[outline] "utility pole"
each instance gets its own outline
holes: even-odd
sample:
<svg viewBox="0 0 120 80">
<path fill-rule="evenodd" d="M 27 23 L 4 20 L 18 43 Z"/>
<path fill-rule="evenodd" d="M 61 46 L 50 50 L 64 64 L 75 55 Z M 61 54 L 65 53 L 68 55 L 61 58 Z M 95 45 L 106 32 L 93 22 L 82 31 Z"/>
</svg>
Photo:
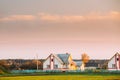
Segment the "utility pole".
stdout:
<svg viewBox="0 0 120 80">
<path fill-rule="evenodd" d="M 36 54 L 37 60 L 36 58 L 37 63 L 36 67 L 37 65 L 37 71 L 38 69 L 38 54 Z"/>
</svg>

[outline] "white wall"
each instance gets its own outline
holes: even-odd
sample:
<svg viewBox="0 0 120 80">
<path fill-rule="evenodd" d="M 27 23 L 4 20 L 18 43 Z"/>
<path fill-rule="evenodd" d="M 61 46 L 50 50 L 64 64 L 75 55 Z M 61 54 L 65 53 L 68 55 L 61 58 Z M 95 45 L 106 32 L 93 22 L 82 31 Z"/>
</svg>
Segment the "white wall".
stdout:
<svg viewBox="0 0 120 80">
<path fill-rule="evenodd" d="M 119 66 L 119 62 L 120 60 L 116 62 L 117 64 L 116 63 L 117 66 L 118 71 L 120 69 Z M 119 55 L 117 55 L 118 60 L 119 59 Z"/>
<path fill-rule="evenodd" d="M 85 67 L 85 69 L 92 70 L 96 69 L 96 67 Z"/>
<path fill-rule="evenodd" d="M 108 63 L 108 69 L 111 68 L 112 68 L 112 64 L 115 64 L 115 55 Z"/>
<path fill-rule="evenodd" d="M 48 64 L 49 66 L 50 64 L 50 56 L 43 64 L 43 69 L 46 69 Z"/>
<path fill-rule="evenodd" d="M 43 68 L 45 71 L 45 69 L 49 70 L 54 69 L 55 69 L 54 66 L 54 65 L 58 65 L 58 69 L 62 68 L 63 67 L 59 60 L 55 57 L 53 57 L 53 61 L 54 62 L 50 63 L 50 56 L 43 64 Z M 51 68 L 48 69 L 47 66 L 48 65 L 52 64 L 51 65 L 50 67 L 52 68 L 50 69 Z"/>
<path fill-rule="evenodd" d="M 120 70 L 119 66 L 119 62 L 120 60 L 118 61 L 117 62 L 117 57 L 119 60 L 119 55 L 118 54 L 114 56 L 108 63 L 108 70 Z M 116 65 L 115 69 L 112 68 L 112 64 L 115 64 Z M 116 56 L 116 57 L 115 58 L 115 56 Z M 117 67 L 117 68 L 116 69 L 116 67 Z"/>
<path fill-rule="evenodd" d="M 57 58 L 54 58 L 54 65 L 58 65 L 58 68 L 62 68 L 62 64 L 60 62 Z"/>
</svg>

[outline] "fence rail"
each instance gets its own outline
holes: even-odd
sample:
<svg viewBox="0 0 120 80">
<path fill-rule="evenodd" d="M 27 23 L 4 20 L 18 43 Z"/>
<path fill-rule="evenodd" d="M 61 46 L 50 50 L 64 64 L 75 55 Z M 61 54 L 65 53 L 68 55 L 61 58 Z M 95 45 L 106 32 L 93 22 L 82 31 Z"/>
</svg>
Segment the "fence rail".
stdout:
<svg viewBox="0 0 120 80">
<path fill-rule="evenodd" d="M 63 72 L 67 73 L 91 73 L 89 74 L 94 73 L 112 73 L 110 74 L 114 73 L 112 74 L 116 73 L 114 74 L 120 74 L 120 70 L 113 71 L 105 70 L 87 70 L 83 71 L 79 70 L 67 70 L 65 71 Z M 58 70 L 12 70 L 11 73 L 64 73 L 62 72 L 64 71 Z"/>
</svg>

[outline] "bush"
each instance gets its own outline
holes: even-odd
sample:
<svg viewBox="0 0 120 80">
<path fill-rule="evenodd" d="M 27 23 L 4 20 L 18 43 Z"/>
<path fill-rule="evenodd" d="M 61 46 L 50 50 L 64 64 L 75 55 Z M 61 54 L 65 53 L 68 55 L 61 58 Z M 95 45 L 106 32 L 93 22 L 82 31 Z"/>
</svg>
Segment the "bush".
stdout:
<svg viewBox="0 0 120 80">
<path fill-rule="evenodd" d="M 94 70 L 93 72 L 97 73 L 101 72 L 101 70 Z"/>
<path fill-rule="evenodd" d="M 0 74 L 4 74 L 5 73 L 1 70 L 0 69 Z"/>
<path fill-rule="evenodd" d="M 3 67 L 1 65 L 0 68 L 0 74 L 7 73 L 9 73 L 9 71 Z"/>
</svg>

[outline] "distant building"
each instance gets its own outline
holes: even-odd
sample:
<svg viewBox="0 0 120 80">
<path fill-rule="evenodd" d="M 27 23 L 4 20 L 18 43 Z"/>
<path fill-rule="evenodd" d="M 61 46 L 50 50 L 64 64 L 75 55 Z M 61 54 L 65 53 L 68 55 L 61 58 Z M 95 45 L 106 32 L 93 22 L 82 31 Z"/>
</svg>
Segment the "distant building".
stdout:
<svg viewBox="0 0 120 80">
<path fill-rule="evenodd" d="M 120 54 L 118 53 L 116 53 L 108 62 L 108 70 L 120 70 Z"/>
<path fill-rule="evenodd" d="M 77 70 L 81 70 L 82 62 L 83 61 L 79 59 L 75 59 L 73 60 L 76 64 L 76 68 Z"/>
<path fill-rule="evenodd" d="M 88 63 L 85 64 L 85 68 L 88 69 L 103 69 L 106 64 L 105 63 L 109 60 L 102 60 L 96 59 L 94 60 L 89 60 Z"/>
<path fill-rule="evenodd" d="M 104 60 L 96 59 L 92 59 L 88 61 L 85 65 L 85 69 L 100 69 L 105 68 L 103 67 L 108 65 L 104 64 L 109 60 Z M 76 62 L 77 68 L 79 70 L 81 70 L 82 64 L 82 60 L 78 60 L 74 59 L 74 62 Z"/>
<path fill-rule="evenodd" d="M 72 60 L 72 56 L 70 54 L 66 53 L 64 54 L 50 54 L 43 63 L 43 70 L 64 70 L 62 71 L 69 70 L 75 70 L 76 69 L 76 65 L 74 61 Z"/>
</svg>

